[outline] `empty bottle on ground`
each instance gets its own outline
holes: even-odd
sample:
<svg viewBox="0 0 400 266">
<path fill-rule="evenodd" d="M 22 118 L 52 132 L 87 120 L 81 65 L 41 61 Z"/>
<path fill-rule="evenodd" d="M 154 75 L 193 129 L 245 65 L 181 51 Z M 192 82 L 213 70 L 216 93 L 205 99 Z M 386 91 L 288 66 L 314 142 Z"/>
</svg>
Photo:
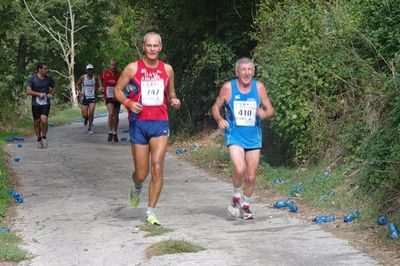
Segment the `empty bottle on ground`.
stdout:
<svg viewBox="0 0 400 266">
<path fill-rule="evenodd" d="M 395 223 L 390 223 L 389 226 L 390 237 L 393 239 L 398 239 L 399 237 L 399 232 L 397 227 Z"/>
<path fill-rule="evenodd" d="M 322 215 L 314 217 L 312 221 L 318 224 L 321 224 L 333 222 L 336 220 L 336 216 L 334 215 Z"/>
<path fill-rule="evenodd" d="M 377 224 L 383 226 L 381 225 L 386 225 L 388 222 L 387 217 L 385 216 L 379 216 L 377 220 Z"/>
<path fill-rule="evenodd" d="M 360 214 L 359 210 L 355 209 L 357 210 L 353 210 L 351 213 L 344 217 L 343 221 L 346 223 L 351 222 L 355 219 L 359 217 L 360 215 Z"/>
<path fill-rule="evenodd" d="M 284 200 L 275 202 L 273 205 L 274 207 L 279 209 L 281 208 L 288 207 L 289 204 L 293 203 L 293 201 L 289 199 L 288 200 Z"/>
</svg>

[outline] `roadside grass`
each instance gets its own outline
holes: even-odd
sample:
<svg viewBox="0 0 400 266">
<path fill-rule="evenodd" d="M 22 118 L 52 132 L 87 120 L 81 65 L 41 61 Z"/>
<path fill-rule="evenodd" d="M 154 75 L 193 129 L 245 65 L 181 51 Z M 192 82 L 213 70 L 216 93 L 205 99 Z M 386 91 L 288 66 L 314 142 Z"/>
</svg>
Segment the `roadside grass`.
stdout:
<svg viewBox="0 0 400 266">
<path fill-rule="evenodd" d="M 153 244 L 147 248 L 145 252 L 147 260 L 148 259 L 149 259 L 153 256 L 160 256 L 168 254 L 187 253 L 196 253 L 205 250 L 205 249 L 197 245 L 196 245 L 184 240 L 166 240 L 158 243 Z"/>
<path fill-rule="evenodd" d="M 139 226 L 139 228 L 142 232 L 143 231 L 148 233 L 143 236 L 146 237 L 157 236 L 162 235 L 169 232 L 171 232 L 174 230 L 160 226 L 158 226 L 147 224 L 143 224 Z"/>
<path fill-rule="evenodd" d="M 80 108 L 76 109 L 63 105 L 65 106 L 59 106 L 54 108 L 50 111 L 49 120 L 49 126 L 55 126 L 62 125 L 68 123 L 74 122 L 81 119 L 81 112 Z M 100 103 L 96 104 L 95 114 L 105 113 L 107 112 L 107 108 L 103 102 L 98 102 Z"/>
<path fill-rule="evenodd" d="M 9 178 L 9 174 L 8 170 L 6 166 L 5 153 L 1 148 L 0 151 L 0 225 L 2 221 L 6 216 L 7 207 L 10 202 L 10 197 L 8 193 L 9 193 L 10 189 Z"/>
<path fill-rule="evenodd" d="M 10 233 L 0 233 L 0 262 L 9 261 L 18 262 L 24 260 L 28 253 L 17 246 L 21 243 L 21 238 L 12 232 Z M 11 197 L 9 196 L 9 192 L 11 189 L 9 181 L 10 181 L 10 174 L 7 168 L 6 161 L 5 157 L 6 155 L 2 148 L 0 148 L 0 210 L 0 227 L 8 227 L 4 222 L 5 217 L 6 219 L 7 209 L 11 203 Z M 0 144 L 1 146 L 5 144 Z"/>
<path fill-rule="evenodd" d="M 3 261 L 8 261 L 19 262 L 25 260 L 28 254 L 27 252 L 17 247 L 21 243 L 21 239 L 13 233 L 0 233 L 0 262 Z"/>
<path fill-rule="evenodd" d="M 212 146 L 210 147 L 202 147 L 197 150 L 190 150 L 190 148 L 188 152 L 190 157 L 192 157 L 188 159 L 200 166 L 209 170 L 216 171 L 219 173 L 229 173 L 232 169 L 229 156 L 227 149 L 216 146 Z"/>
<path fill-rule="evenodd" d="M 335 213 L 338 219 L 342 220 L 345 215 L 356 209 L 360 210 L 361 215 L 356 222 L 362 227 L 369 228 L 374 225 L 378 216 L 382 214 L 380 212 L 380 207 L 375 204 L 373 198 L 363 193 L 356 184 L 356 179 L 351 176 L 350 169 L 344 167 L 338 168 L 331 172 L 324 169 L 322 161 L 321 164 L 309 169 L 292 169 L 281 167 L 272 167 L 265 163 L 261 163 L 259 172 L 257 178 L 258 185 L 264 188 L 272 189 L 288 198 L 299 199 L 306 204 L 321 211 L 321 214 L 331 213 Z M 284 181 L 280 183 L 273 183 L 275 179 L 280 179 Z"/>
</svg>

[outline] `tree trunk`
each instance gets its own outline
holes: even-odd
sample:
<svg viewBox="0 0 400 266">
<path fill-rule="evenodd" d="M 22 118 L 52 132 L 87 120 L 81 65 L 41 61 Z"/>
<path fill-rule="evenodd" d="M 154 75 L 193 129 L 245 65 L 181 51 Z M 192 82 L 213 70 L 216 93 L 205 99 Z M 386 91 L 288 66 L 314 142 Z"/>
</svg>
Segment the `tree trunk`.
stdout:
<svg viewBox="0 0 400 266">
<path fill-rule="evenodd" d="M 19 89 L 24 87 L 24 78 L 26 66 L 27 43 L 27 40 L 25 35 L 20 35 L 19 40 L 18 50 L 17 61 L 17 81 L 16 87 Z M 18 95 L 22 92 L 17 92 Z"/>
</svg>

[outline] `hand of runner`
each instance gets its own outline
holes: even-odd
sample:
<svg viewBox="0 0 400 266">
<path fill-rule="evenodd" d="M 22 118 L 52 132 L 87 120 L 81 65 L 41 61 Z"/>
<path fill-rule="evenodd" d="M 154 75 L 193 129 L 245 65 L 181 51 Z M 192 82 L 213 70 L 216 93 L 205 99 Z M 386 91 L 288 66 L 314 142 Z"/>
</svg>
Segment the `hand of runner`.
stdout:
<svg viewBox="0 0 400 266">
<path fill-rule="evenodd" d="M 132 104 L 130 106 L 130 110 L 135 113 L 140 113 L 142 111 L 143 107 L 141 103 L 139 102 L 132 102 Z"/>
<path fill-rule="evenodd" d="M 219 125 L 217 126 L 221 129 L 224 129 L 229 127 L 229 126 L 228 122 L 224 119 L 220 119 L 217 124 Z"/>
<path fill-rule="evenodd" d="M 170 103 L 171 105 L 171 107 L 175 108 L 173 109 L 178 109 L 180 107 L 181 103 L 179 99 L 177 98 L 172 98 Z"/>
</svg>

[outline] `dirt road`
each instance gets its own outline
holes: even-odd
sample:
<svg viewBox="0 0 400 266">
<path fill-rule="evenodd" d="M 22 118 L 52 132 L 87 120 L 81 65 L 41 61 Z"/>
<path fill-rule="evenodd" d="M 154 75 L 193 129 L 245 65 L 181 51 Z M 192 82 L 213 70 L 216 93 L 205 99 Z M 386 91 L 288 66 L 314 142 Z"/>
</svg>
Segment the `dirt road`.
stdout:
<svg viewBox="0 0 400 266">
<path fill-rule="evenodd" d="M 147 183 L 139 208 L 133 209 L 128 206 L 128 194 L 130 189 L 132 168 L 129 142 L 110 143 L 106 141 L 106 117 L 95 119 L 94 135 L 88 135 L 82 125 L 77 123 L 49 129 L 49 148 L 41 150 L 35 148 L 35 138 L 27 138 L 20 149 L 14 144 L 10 144 L 5 148 L 12 157 L 18 155 L 22 161 L 12 164 L 21 184 L 17 190 L 25 196 L 25 202 L 17 206 L 16 213 L 12 227 L 24 240 L 23 247 L 32 254 L 32 258 L 19 265 L 212 265 L 374 265 L 379 264 L 344 241 L 322 230 L 319 226 L 299 221 L 285 212 L 273 209 L 263 202 L 254 202 L 253 207 L 257 218 L 252 221 L 230 220 L 225 213 L 232 186 L 176 158 L 174 154 L 167 154 L 164 188 L 156 211 L 163 225 L 174 231 L 158 237 L 144 237 L 144 232 L 134 233 L 134 227 L 145 222 L 144 217 L 147 200 Z M 150 245 L 166 239 L 186 240 L 206 248 L 202 252 L 190 254 L 173 254 L 145 259 L 144 251 Z M 121 129 L 126 129 L 125 115 L 121 114 Z M 126 133 L 119 137 L 127 137 Z"/>
</svg>

